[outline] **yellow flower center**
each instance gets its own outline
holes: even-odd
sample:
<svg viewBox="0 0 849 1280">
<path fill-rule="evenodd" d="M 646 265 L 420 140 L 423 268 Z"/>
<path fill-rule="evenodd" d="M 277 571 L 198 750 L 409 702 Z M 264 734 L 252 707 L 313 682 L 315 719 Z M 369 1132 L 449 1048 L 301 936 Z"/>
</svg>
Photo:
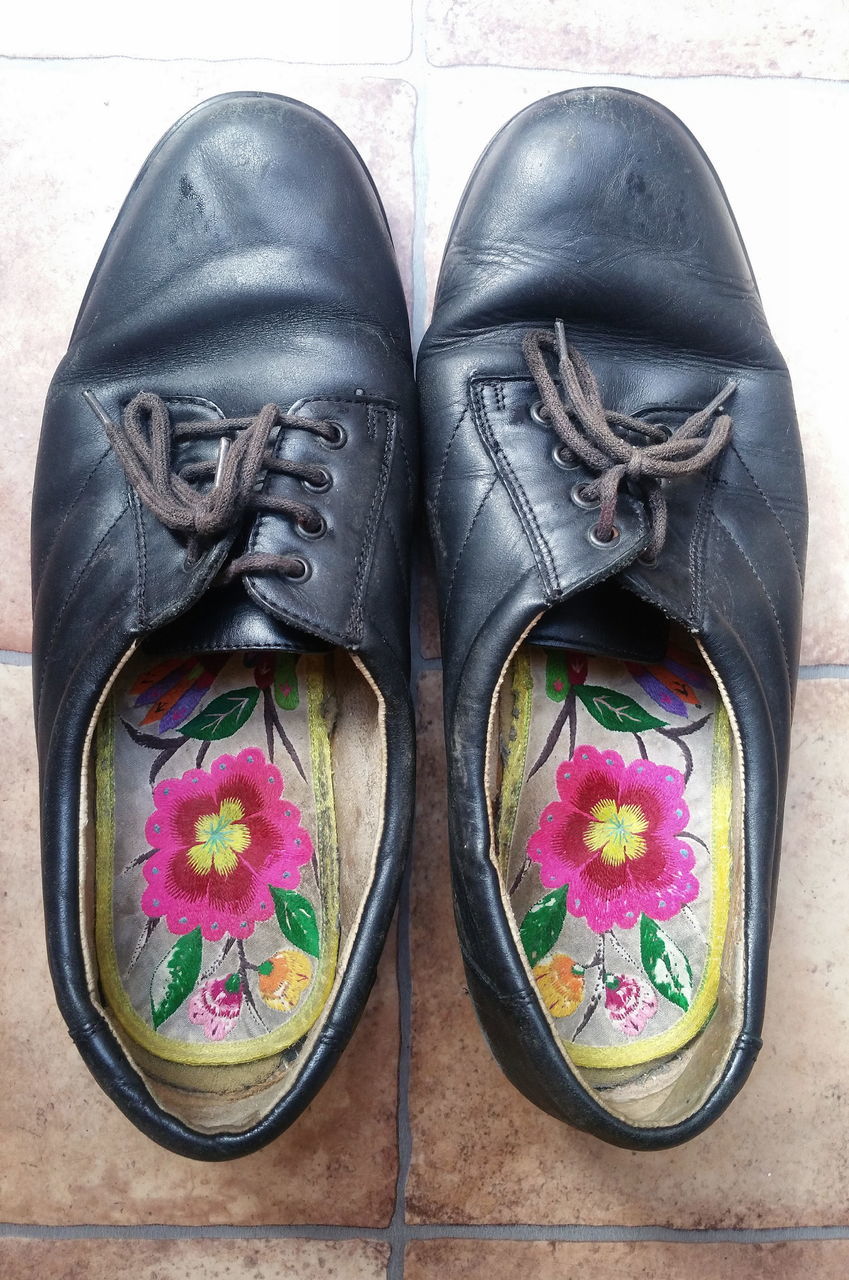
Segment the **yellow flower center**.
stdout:
<svg viewBox="0 0 849 1280">
<path fill-rule="evenodd" d="M 188 856 L 191 867 L 199 874 L 208 875 L 213 870 L 223 876 L 229 875 L 238 866 L 238 855 L 246 849 L 250 842 L 250 833 L 248 828 L 241 820 L 244 816 L 243 806 L 237 799 L 224 799 L 221 804 L 218 812 L 202 816 L 197 821 L 195 827 L 196 844 L 189 849 Z"/>
<path fill-rule="evenodd" d="M 645 853 L 646 843 L 642 834 L 648 829 L 648 822 L 640 806 L 635 804 L 617 805 L 615 800 L 607 799 L 598 802 L 591 811 L 594 820 L 588 824 L 584 837 L 587 848 L 596 852 L 600 850 L 602 861 L 609 865 L 620 866 L 627 860 L 639 859 Z"/>
</svg>

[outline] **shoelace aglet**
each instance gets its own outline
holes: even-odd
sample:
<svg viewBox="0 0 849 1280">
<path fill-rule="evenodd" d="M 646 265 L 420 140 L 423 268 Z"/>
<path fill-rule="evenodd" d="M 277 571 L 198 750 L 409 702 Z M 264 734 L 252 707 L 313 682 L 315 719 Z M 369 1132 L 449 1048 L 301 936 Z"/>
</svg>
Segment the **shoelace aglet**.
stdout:
<svg viewBox="0 0 849 1280">
<path fill-rule="evenodd" d="M 107 413 L 100 402 L 91 390 L 83 390 L 82 396 L 104 428 L 110 428 L 115 429 L 116 425 Z"/>
<path fill-rule="evenodd" d="M 219 441 L 215 475 L 213 485 L 214 489 L 218 487 L 222 479 L 224 472 L 226 459 L 232 442 L 230 438 L 226 436 L 220 436 Z"/>
<path fill-rule="evenodd" d="M 568 349 L 565 326 L 564 322 L 560 319 L 555 319 L 555 336 L 557 345 L 559 361 L 563 362 L 567 359 Z"/>
<path fill-rule="evenodd" d="M 710 414 L 715 412 L 721 414 L 726 411 L 725 401 L 739 388 L 739 381 L 731 378 L 705 409 Z"/>
</svg>

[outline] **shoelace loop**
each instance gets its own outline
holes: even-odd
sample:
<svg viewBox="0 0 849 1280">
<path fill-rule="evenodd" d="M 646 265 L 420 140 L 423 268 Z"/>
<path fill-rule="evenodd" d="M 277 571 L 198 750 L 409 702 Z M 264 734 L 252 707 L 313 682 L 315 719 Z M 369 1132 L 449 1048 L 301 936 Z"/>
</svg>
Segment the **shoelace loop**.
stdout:
<svg viewBox="0 0 849 1280">
<path fill-rule="evenodd" d="M 82 394 L 100 421 L 128 479 L 142 501 L 164 526 L 186 537 L 188 563 L 198 560 L 202 544 L 233 531 L 249 511 L 272 511 L 290 517 L 306 538 L 321 537 L 326 528 L 324 519 L 312 504 L 264 492 L 259 484 L 267 472 L 290 475 L 320 493 L 332 482 L 325 467 L 276 457 L 269 439 L 280 426 L 309 431 L 334 448 L 345 442 L 344 430 L 338 423 L 286 414 L 276 404 L 267 404 L 253 417 L 173 423 L 166 400 L 152 392 L 140 392 L 125 406 L 120 426 L 112 420 L 91 391 Z M 309 564 L 301 557 L 249 552 L 232 560 L 221 576 L 225 582 L 240 574 L 277 572 L 297 581 L 309 577 Z M 218 461 L 196 462 L 177 470 L 172 453 L 180 441 L 218 437 Z M 211 480 L 209 487 L 197 487 Z"/>
<path fill-rule="evenodd" d="M 723 404 L 739 385 L 733 379 L 702 409 L 692 414 L 670 434 L 655 423 L 605 409 L 595 376 L 581 353 L 567 341 L 563 321 L 557 320 L 554 331 L 532 330 L 523 339 L 523 353 L 551 424 L 562 442 L 560 448 L 598 474 L 579 488 L 583 506 L 599 506 L 599 516 L 592 535 L 595 542 L 607 544 L 619 537 L 615 519 L 620 487 L 625 479 L 639 484 L 648 510 L 651 538 L 641 558 L 653 563 L 664 545 L 668 525 L 667 503 L 661 481 L 688 476 L 706 468 L 725 448 L 731 436 L 732 421 Z M 555 382 L 544 353 L 555 353 L 563 394 Z M 642 441 L 634 444 L 625 433 L 636 434 Z"/>
</svg>

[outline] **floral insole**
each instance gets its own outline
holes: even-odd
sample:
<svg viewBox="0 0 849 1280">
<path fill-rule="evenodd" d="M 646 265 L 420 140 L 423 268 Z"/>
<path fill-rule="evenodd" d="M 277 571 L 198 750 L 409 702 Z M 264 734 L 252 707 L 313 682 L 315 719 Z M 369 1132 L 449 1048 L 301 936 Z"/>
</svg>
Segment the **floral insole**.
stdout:
<svg viewBox="0 0 849 1280">
<path fill-rule="evenodd" d="M 245 1063 L 292 1047 L 304 1036 L 321 1012 L 335 977 L 339 929 L 338 861 L 326 705 L 333 688 L 328 659 L 290 654 L 212 654 L 157 660 L 140 653 L 124 669 L 99 717 L 95 741 L 96 951 L 106 1001 L 125 1031 L 145 1048 L 169 1060 L 186 1064 Z"/>
<path fill-rule="evenodd" d="M 714 680 L 697 651 L 671 646 L 662 665 L 645 666 L 526 645 L 519 651 L 506 677 L 499 708 L 501 780 L 497 817 L 498 863 L 524 949 L 541 997 L 573 1062 L 581 1067 L 622 1068 L 647 1063 L 681 1049 L 704 1027 L 716 1004 L 729 905 L 732 774 L 730 725 Z"/>
</svg>

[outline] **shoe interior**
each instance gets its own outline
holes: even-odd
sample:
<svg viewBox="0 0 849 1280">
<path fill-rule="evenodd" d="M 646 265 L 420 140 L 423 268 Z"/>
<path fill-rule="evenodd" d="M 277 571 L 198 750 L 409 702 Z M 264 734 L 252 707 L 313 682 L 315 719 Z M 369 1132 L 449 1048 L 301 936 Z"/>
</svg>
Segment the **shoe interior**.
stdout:
<svg viewBox="0 0 849 1280">
<path fill-rule="evenodd" d="M 741 816 L 742 792 L 736 737 L 718 682 L 701 651 L 683 631 L 671 629 L 662 661 L 643 664 L 532 643 L 533 633 L 512 655 L 495 700 L 490 737 L 490 776 L 495 852 L 504 898 L 533 984 L 574 1073 L 612 1113 L 631 1124 L 653 1127 L 675 1124 L 697 1111 L 709 1094 L 740 1031 L 743 981 Z"/>
<path fill-rule="evenodd" d="M 292 1086 L 333 1001 L 374 869 L 382 819 L 384 782 L 383 720 L 379 695 L 362 668 L 341 650 L 320 654 L 270 653 L 202 653 L 165 658 L 138 649 L 116 676 L 93 727 L 88 777 L 87 876 L 84 897 L 92 988 L 111 1025 L 159 1104 L 199 1131 L 245 1130 L 269 1111 Z"/>
</svg>

